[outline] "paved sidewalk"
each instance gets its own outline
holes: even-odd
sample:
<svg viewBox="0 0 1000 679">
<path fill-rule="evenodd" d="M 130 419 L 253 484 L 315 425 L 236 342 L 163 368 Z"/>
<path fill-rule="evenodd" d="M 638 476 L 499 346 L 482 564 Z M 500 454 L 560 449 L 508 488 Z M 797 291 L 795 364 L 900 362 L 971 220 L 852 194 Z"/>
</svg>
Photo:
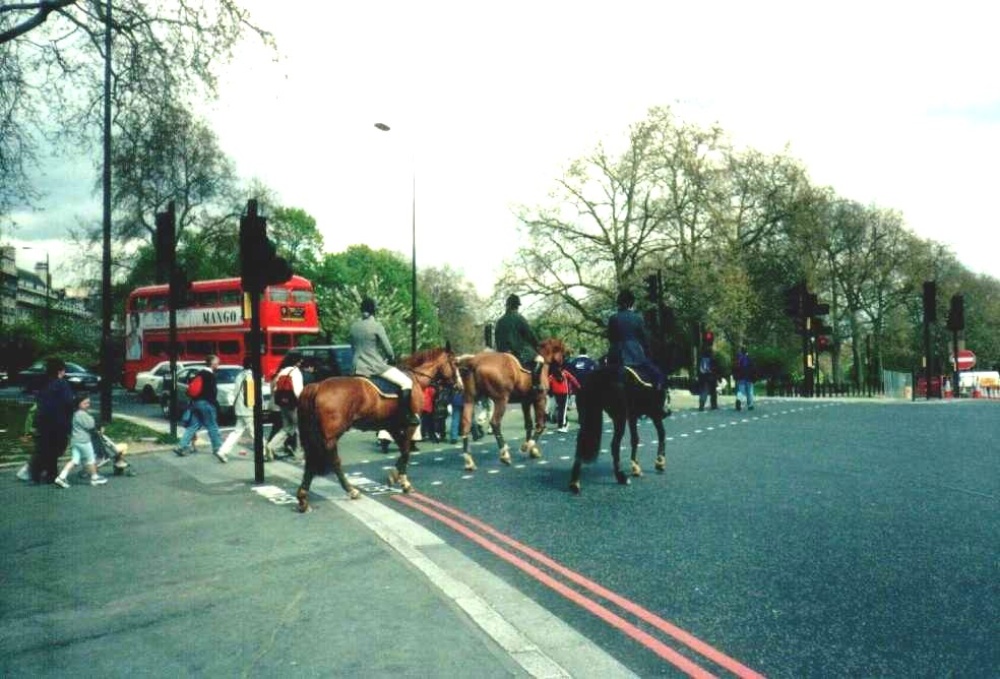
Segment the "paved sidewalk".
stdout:
<svg viewBox="0 0 1000 679">
<path fill-rule="evenodd" d="M 328 478 L 315 481 L 315 512 L 298 515 L 292 496 L 301 472 L 298 467 L 282 462 L 269 463 L 267 485 L 254 486 L 252 460 L 239 457 L 224 465 L 205 452 L 181 459 L 167 451 L 136 456 L 134 477 L 112 477 L 107 485 L 96 488 L 77 478 L 70 489 L 24 484 L 8 473 L 0 481 L 0 496 L 9 514 L 0 527 L 4 548 L 0 563 L 0 675 L 5 677 L 120 676 L 222 676 L 607 677 L 630 676 L 628 670 L 565 624 L 418 525 L 369 496 L 350 502 Z"/>
</svg>

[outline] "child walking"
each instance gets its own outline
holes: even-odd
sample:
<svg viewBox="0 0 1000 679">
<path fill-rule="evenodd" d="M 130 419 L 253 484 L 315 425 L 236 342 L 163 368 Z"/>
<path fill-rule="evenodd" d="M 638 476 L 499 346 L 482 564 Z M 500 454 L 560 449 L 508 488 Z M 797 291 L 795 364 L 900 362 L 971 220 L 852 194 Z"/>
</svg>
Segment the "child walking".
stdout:
<svg viewBox="0 0 1000 679">
<path fill-rule="evenodd" d="M 55 480 L 55 484 L 62 488 L 70 488 L 67 477 L 76 465 L 82 464 L 90 474 L 90 485 L 95 486 L 106 484 L 108 480 L 97 473 L 95 455 L 91 437 L 96 427 L 95 419 L 87 412 L 91 403 L 89 396 L 82 395 L 77 397 L 74 411 L 70 441 L 71 449 L 71 460 L 67 462 L 59 475 Z"/>
</svg>

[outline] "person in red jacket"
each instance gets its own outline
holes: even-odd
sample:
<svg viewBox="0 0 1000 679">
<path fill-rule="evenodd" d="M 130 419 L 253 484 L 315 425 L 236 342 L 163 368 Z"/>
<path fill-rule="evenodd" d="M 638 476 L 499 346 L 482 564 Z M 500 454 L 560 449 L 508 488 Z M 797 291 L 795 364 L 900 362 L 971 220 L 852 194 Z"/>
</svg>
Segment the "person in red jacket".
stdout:
<svg viewBox="0 0 1000 679">
<path fill-rule="evenodd" d="M 561 366 L 553 365 L 549 373 L 549 389 L 556 402 L 556 419 L 559 433 L 566 433 L 568 429 L 566 409 L 569 393 L 579 390 L 580 384 L 570 371 L 563 370 Z"/>
</svg>

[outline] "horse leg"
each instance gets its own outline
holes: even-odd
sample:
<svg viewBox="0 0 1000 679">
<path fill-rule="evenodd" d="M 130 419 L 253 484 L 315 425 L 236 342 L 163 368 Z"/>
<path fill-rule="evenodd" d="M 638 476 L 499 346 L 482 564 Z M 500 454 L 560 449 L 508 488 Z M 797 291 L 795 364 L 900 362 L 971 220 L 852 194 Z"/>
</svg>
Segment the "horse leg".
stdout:
<svg viewBox="0 0 1000 679">
<path fill-rule="evenodd" d="M 577 495 L 581 495 L 581 486 L 580 481 L 582 462 L 579 458 L 576 458 L 572 467 L 569 488 L 572 494 Z"/>
<path fill-rule="evenodd" d="M 412 438 L 415 428 L 411 426 L 404 429 L 398 435 L 396 440 L 400 450 L 400 454 L 396 461 L 395 468 L 389 472 L 388 485 L 393 486 L 398 484 L 405 494 L 413 491 L 413 485 L 408 481 L 407 472 Z"/>
<path fill-rule="evenodd" d="M 493 415 L 491 419 L 491 424 L 499 451 L 499 456 L 500 462 L 507 465 L 511 464 L 510 450 L 501 431 L 501 422 L 507 406 L 507 398 L 501 398 L 494 401 L 495 406 Z"/>
<path fill-rule="evenodd" d="M 341 486 L 351 500 L 355 500 L 360 498 L 360 493 L 347 479 L 342 468 L 341 460 L 335 444 L 332 450 L 332 468 Z"/>
<path fill-rule="evenodd" d="M 313 472 L 309 470 L 308 465 L 304 471 L 302 480 L 296 493 L 296 497 L 298 501 L 298 512 L 303 513 L 311 511 L 308 500 L 309 490 L 314 476 Z"/>
<path fill-rule="evenodd" d="M 637 416 L 629 415 L 628 422 L 630 436 L 631 454 L 631 474 L 635 477 L 641 477 L 643 473 L 637 458 L 637 451 L 640 440 L 637 423 Z"/>
<path fill-rule="evenodd" d="M 655 465 L 656 472 L 664 472 L 666 463 L 665 454 L 665 432 L 662 417 L 654 417 L 652 420 L 657 432 L 658 439 L 656 460 Z"/>
<path fill-rule="evenodd" d="M 462 449 L 462 453 L 464 460 L 464 471 L 476 471 L 476 465 L 469 451 L 469 436 L 471 428 L 474 410 L 474 399 L 466 398 L 463 407 L 461 423 Z"/>
<path fill-rule="evenodd" d="M 529 454 L 532 459 L 537 459 L 541 457 L 541 452 L 536 440 L 539 435 L 544 431 L 545 423 L 544 402 L 540 405 L 537 399 L 534 406 L 535 410 L 535 421 L 533 425 L 531 414 L 532 404 L 526 401 L 522 403 L 522 409 L 524 421 L 525 433 L 525 440 L 521 446 L 521 452 Z"/>
<path fill-rule="evenodd" d="M 614 418 L 613 433 L 611 444 L 611 449 L 613 460 L 613 466 L 614 472 L 617 482 L 621 485 L 629 485 L 630 482 L 628 477 L 620 468 L 620 450 L 625 428 L 625 416 L 618 416 Z"/>
</svg>

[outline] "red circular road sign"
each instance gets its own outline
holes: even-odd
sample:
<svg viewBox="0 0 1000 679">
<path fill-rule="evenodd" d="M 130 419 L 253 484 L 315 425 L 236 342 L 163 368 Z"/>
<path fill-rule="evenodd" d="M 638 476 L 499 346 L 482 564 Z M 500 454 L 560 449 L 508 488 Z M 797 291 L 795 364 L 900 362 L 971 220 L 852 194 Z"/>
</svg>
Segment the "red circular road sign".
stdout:
<svg viewBox="0 0 1000 679">
<path fill-rule="evenodd" d="M 963 349 L 958 352 L 957 357 L 957 370 L 962 371 L 970 370 L 976 365 L 976 356 L 971 350 Z M 955 362 L 953 358 L 952 362 Z"/>
</svg>

